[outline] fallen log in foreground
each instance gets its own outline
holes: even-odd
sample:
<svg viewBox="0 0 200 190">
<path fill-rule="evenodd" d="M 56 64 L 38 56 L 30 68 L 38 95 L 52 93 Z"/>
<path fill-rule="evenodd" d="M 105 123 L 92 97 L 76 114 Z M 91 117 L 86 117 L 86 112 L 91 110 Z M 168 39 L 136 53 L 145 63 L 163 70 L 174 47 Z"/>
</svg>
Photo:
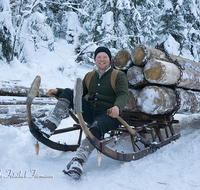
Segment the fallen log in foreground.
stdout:
<svg viewBox="0 0 200 190">
<path fill-rule="evenodd" d="M 27 112 L 26 103 L 26 97 L 12 96 L 0 96 L 0 124 L 3 125 L 11 125 L 18 126 L 27 125 L 27 117 L 26 110 Z M 34 118 L 42 118 L 48 115 L 53 109 L 54 108 L 57 101 L 53 98 L 41 97 L 36 97 L 33 102 L 32 109 L 32 114 Z"/>
<path fill-rule="evenodd" d="M 0 91 L 0 95 L 9 96 L 27 96 L 29 89 L 25 87 L 21 87 L 16 86 L 12 87 L 7 88 L 9 87 L 1 88 Z M 41 98 L 42 97 L 47 97 L 47 93 L 46 89 L 45 92 L 42 88 L 41 90 L 39 90 Z"/>
<path fill-rule="evenodd" d="M 22 114 L 26 113 L 27 109 L 26 110 L 26 105 L 0 105 L 0 114 Z M 35 113 L 46 113 L 52 111 L 55 106 L 56 105 L 37 105 L 39 104 L 35 105 L 33 103 L 32 108 L 32 112 Z"/>
<path fill-rule="evenodd" d="M 24 96 L 26 97 L 28 93 L 29 89 L 29 88 L 22 86 L 20 86 L 17 82 L 1 81 L 0 82 L 0 95 L 7 96 Z M 48 90 L 46 89 L 39 89 L 40 95 L 40 96 L 45 97 L 47 97 L 47 94 Z"/>
<path fill-rule="evenodd" d="M 27 122 L 27 114 L 20 113 L 22 114 L 0 114 L 0 124 L 5 125 L 17 125 L 21 126 L 23 124 L 21 123 Z M 33 116 L 35 118 L 42 118 L 46 116 L 46 114 L 44 113 L 34 113 Z M 26 124 L 27 126 L 27 123 Z"/>
<path fill-rule="evenodd" d="M 14 96 L 0 96 L 0 105 L 26 105 L 26 97 Z M 33 102 L 32 104 L 41 105 L 55 105 L 57 102 L 58 101 L 54 98 L 46 97 L 36 97 Z"/>
</svg>

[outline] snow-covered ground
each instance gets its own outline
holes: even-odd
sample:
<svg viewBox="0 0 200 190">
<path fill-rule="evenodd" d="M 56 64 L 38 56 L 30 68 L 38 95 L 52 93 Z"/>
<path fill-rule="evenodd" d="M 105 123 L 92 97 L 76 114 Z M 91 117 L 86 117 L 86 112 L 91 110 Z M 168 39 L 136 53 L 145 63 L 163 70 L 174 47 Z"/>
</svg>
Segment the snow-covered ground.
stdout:
<svg viewBox="0 0 200 190">
<path fill-rule="evenodd" d="M 84 173 L 79 181 L 75 181 L 65 175 L 62 171 L 73 156 L 75 152 L 62 152 L 55 150 L 49 148 L 40 143 L 40 148 L 39 155 L 36 157 L 34 146 L 36 141 L 29 131 L 28 126 L 18 127 L 0 125 L 1 130 L 0 135 L 0 190 L 14 190 L 12 189 L 27 190 L 44 189 L 53 190 L 57 189 L 62 190 L 68 189 L 73 190 L 79 189 L 84 190 L 116 190 L 120 189 L 143 190 L 200 190 L 200 160 L 200 151 L 199 147 L 200 137 L 200 115 L 196 114 L 192 115 L 175 115 L 175 118 L 180 120 L 180 123 L 175 125 L 175 131 L 181 134 L 180 139 L 158 150 L 153 154 L 147 156 L 137 161 L 126 162 L 122 162 L 114 160 L 102 155 L 102 160 L 100 168 L 97 163 L 97 151 L 93 152 L 84 167 Z M 29 87 L 36 75 L 40 75 L 42 79 L 41 85 L 45 88 L 66 87 L 73 88 L 76 77 L 83 77 L 87 71 L 92 70 L 93 66 L 79 65 L 74 61 L 76 57 L 72 51 L 72 48 L 63 41 L 60 41 L 55 44 L 55 52 L 50 52 L 42 50 L 33 56 L 31 64 L 20 64 L 16 59 L 9 65 L 0 62 L 1 70 L 1 81 L 18 80 L 21 85 Z M 55 141 L 64 140 L 68 143 L 76 143 L 77 139 L 77 132 L 74 132 L 69 135 L 65 136 L 64 135 L 53 137 Z M 74 123 L 70 117 L 62 121 L 60 128 L 69 126 Z M 58 70 L 59 67 L 64 68 L 63 72 Z"/>
</svg>

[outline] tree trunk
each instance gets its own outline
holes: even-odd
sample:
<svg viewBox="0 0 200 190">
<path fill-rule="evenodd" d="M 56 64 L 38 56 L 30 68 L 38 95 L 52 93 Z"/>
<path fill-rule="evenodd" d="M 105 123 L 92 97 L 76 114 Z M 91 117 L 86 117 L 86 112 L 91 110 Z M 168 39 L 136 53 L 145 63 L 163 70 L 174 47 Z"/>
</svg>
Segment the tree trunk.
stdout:
<svg viewBox="0 0 200 190">
<path fill-rule="evenodd" d="M 152 59 L 148 61 L 144 68 L 144 75 L 147 81 L 151 82 L 150 83 L 168 85 L 175 85 L 180 77 L 180 71 L 178 67 L 174 64 L 169 62 L 153 59 Z"/>
<path fill-rule="evenodd" d="M 138 111 L 137 106 L 137 98 L 139 94 L 140 90 L 133 89 L 129 89 L 129 100 L 125 108 L 123 109 L 126 111 Z"/>
<path fill-rule="evenodd" d="M 160 60 L 167 61 L 169 61 L 165 54 L 161 51 L 157 49 L 146 46 L 139 44 L 141 45 L 139 45 L 132 49 L 131 54 L 131 58 L 134 64 L 140 66 L 144 66 L 148 61 L 149 60 L 153 58 Z M 179 64 L 183 67 L 188 68 L 193 68 L 191 69 L 196 70 L 200 71 L 200 63 L 187 59 L 186 59 L 182 57 L 171 54 L 168 55 L 175 61 L 176 60 L 177 60 Z"/>
<path fill-rule="evenodd" d="M 22 97 L 14 96 L 16 97 L 10 96 L 6 96 L 6 100 L 2 95 L 3 98 L 1 99 L 0 97 L 0 105 L 26 105 L 26 97 Z M 45 97 L 36 97 L 33 102 L 32 105 L 56 105 L 57 101 L 55 98 Z"/>
<path fill-rule="evenodd" d="M 3 125 L 15 125 L 19 124 L 21 125 L 25 122 L 27 122 L 27 115 L 26 113 L 23 113 L 19 114 L 9 114 L 3 115 L 5 114 L 0 114 L 0 124 Z M 46 116 L 45 113 L 36 113 L 31 115 L 35 118 L 41 118 Z M 27 123 L 26 124 L 27 126 Z"/>
<path fill-rule="evenodd" d="M 176 96 L 172 89 L 164 87 L 152 86 L 146 86 L 146 87 L 142 89 L 138 96 L 137 103 L 138 109 L 142 112 L 149 114 L 155 115 L 156 114 L 164 114 L 172 112 L 174 110 L 176 103 Z"/>
<path fill-rule="evenodd" d="M 121 70 L 126 70 L 130 67 L 131 67 L 132 64 L 130 52 L 126 50 L 120 50 L 115 56 L 113 61 L 114 63 L 115 68 Z"/>
<path fill-rule="evenodd" d="M 173 85 L 177 83 L 179 79 L 180 78 L 180 83 L 179 82 L 178 87 L 182 87 L 184 88 L 191 89 L 200 90 L 200 80 L 199 75 L 200 77 L 200 72 L 197 71 L 199 70 L 193 70 L 189 68 L 185 68 L 185 70 L 182 70 L 183 75 L 182 75 L 181 79 L 180 76 L 180 69 L 174 64 L 169 62 L 153 59 L 152 59 L 148 61 L 144 68 L 144 75 L 147 81 L 151 82 L 150 83 L 166 85 Z"/>
<path fill-rule="evenodd" d="M 10 82 L 3 81 L 0 88 L 0 95 L 18 96 L 27 96 L 28 92 L 29 92 L 29 88 L 21 86 L 16 86 L 16 84 L 12 85 L 14 84 L 10 84 Z M 40 92 L 40 96 L 45 97 L 49 96 L 47 94 L 48 90 L 46 89 L 40 89 L 39 92 Z"/>
<path fill-rule="evenodd" d="M 158 114 L 165 114 L 172 113 L 178 104 L 178 101 L 176 97 L 176 93 L 172 89 L 164 87 L 152 86 L 146 86 L 146 87 L 142 89 L 138 96 L 137 101 L 137 105 L 139 110 L 142 112 L 153 115 Z M 177 113 L 182 114 L 189 114 L 200 113 L 200 92 L 196 91 L 186 90 L 179 88 L 174 89 L 178 92 L 180 100 L 180 106 L 177 111 Z"/>
<path fill-rule="evenodd" d="M 130 84 L 134 87 L 143 86 L 149 84 L 149 82 L 145 79 L 143 71 L 144 68 L 142 67 L 137 66 L 134 66 L 130 67 L 127 71 L 127 79 L 129 83 Z"/>
</svg>

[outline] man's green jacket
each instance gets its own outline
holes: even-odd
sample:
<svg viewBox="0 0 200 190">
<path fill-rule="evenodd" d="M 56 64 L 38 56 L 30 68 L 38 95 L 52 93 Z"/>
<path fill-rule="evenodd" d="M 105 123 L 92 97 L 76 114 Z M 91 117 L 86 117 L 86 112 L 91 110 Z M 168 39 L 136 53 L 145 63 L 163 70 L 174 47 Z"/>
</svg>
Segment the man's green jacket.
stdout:
<svg viewBox="0 0 200 190">
<path fill-rule="evenodd" d="M 87 89 L 85 81 L 86 77 L 89 73 L 86 74 L 83 80 L 83 97 L 87 95 L 88 101 L 91 105 L 92 109 L 105 110 L 109 109 L 115 105 L 119 107 L 120 112 L 120 116 L 121 114 L 128 101 L 129 94 L 128 91 L 128 84 L 127 79 L 125 74 L 121 71 L 118 72 L 115 84 L 116 87 L 115 92 L 112 87 L 111 82 L 111 76 L 113 69 L 114 68 L 111 68 L 99 78 L 99 73 L 95 72 L 90 81 L 89 86 L 89 90 Z M 58 89 L 58 91 L 57 96 L 58 96 L 62 93 L 63 89 Z"/>
</svg>

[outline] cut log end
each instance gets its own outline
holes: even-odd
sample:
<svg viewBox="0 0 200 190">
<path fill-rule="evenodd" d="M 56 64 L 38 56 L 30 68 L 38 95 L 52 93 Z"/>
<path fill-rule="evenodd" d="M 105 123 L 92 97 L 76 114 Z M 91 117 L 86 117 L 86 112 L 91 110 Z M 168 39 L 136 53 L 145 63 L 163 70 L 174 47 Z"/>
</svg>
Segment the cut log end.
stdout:
<svg viewBox="0 0 200 190">
<path fill-rule="evenodd" d="M 140 91 L 138 90 L 133 89 L 129 89 L 129 100 L 127 104 L 124 109 L 126 111 L 136 111 L 137 109 L 137 98 L 139 94 Z"/>
<path fill-rule="evenodd" d="M 180 71 L 178 67 L 174 64 L 169 62 L 164 61 L 155 59 L 150 59 L 146 65 L 144 67 L 144 75 L 146 80 L 151 83 L 161 84 L 168 85 L 175 85 L 180 77 Z"/>
<path fill-rule="evenodd" d="M 151 81 L 154 80 L 160 80 L 158 79 L 162 78 L 163 69 L 164 71 L 165 69 L 163 68 L 164 66 L 156 62 L 153 67 L 150 68 L 145 70 L 144 73 L 146 79 Z"/>
<path fill-rule="evenodd" d="M 144 48 L 143 50 L 142 46 L 138 45 L 140 46 L 137 46 L 132 50 L 131 55 L 131 59 L 135 65 L 142 65 L 143 64 L 143 60 L 144 60 L 146 54 L 145 53 Z"/>
<path fill-rule="evenodd" d="M 130 51 L 124 50 L 120 50 L 115 56 L 113 60 L 114 64 L 117 69 L 125 70 L 130 67 L 132 61 L 131 60 L 131 56 L 129 52 Z"/>
<path fill-rule="evenodd" d="M 130 68 L 127 71 L 127 79 L 129 83 L 130 84 L 134 86 L 139 86 L 145 83 L 144 78 L 143 69 L 142 67 L 134 66 Z"/>
<path fill-rule="evenodd" d="M 166 114 L 171 112 L 174 110 L 176 103 L 176 96 L 173 91 L 172 89 L 163 87 L 153 86 L 148 86 L 144 88 L 143 88 L 138 97 L 137 103 L 138 107 L 138 109 L 142 112 L 153 115 L 158 114 Z"/>
</svg>

